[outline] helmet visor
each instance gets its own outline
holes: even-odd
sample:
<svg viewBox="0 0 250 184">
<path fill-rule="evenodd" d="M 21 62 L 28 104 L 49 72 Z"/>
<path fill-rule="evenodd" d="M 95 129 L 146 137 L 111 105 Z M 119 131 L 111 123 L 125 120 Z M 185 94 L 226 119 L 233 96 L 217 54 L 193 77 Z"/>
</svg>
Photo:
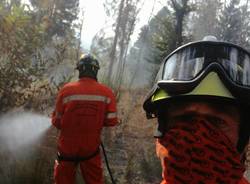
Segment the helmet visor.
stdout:
<svg viewBox="0 0 250 184">
<path fill-rule="evenodd" d="M 239 47 L 232 44 L 223 43 L 203 42 L 189 45 L 178 50 L 167 58 L 164 64 L 163 68 L 163 72 L 162 79 L 165 81 L 190 81 L 194 79 L 208 67 L 212 63 L 217 63 L 222 66 L 228 76 L 231 80 L 239 85 L 244 86 L 250 87 L 250 60 L 249 53 L 243 49 Z"/>
</svg>

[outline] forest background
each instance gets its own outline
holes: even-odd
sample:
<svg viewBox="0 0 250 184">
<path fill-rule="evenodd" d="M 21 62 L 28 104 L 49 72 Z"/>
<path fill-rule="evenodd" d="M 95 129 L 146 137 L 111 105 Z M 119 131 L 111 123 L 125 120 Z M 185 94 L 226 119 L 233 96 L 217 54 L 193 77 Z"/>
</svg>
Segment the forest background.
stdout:
<svg viewBox="0 0 250 184">
<path fill-rule="evenodd" d="M 0 7 L 0 146 L 0 183 L 10 184 L 17 183 L 26 183 L 47 184 L 53 182 L 53 166 L 56 155 L 56 141 L 58 133 L 55 129 L 49 125 L 49 116 L 53 109 L 57 92 L 67 82 L 77 80 L 78 75 L 74 68 L 81 54 L 89 52 L 97 57 L 101 65 L 101 69 L 98 75 L 99 81 L 111 87 L 115 93 L 118 103 L 118 112 L 122 123 L 111 130 L 104 130 L 103 139 L 116 183 L 146 184 L 159 183 L 161 179 L 161 171 L 160 164 L 155 154 L 153 134 L 156 124 L 155 120 L 146 120 L 142 107 L 144 97 L 152 86 L 158 69 L 164 57 L 179 46 L 190 41 L 200 40 L 207 35 L 214 35 L 220 40 L 229 41 L 240 45 L 250 51 L 250 9 L 248 0 L 169 0 L 161 1 L 162 8 L 154 15 L 154 6 L 157 1 L 153 1 L 152 11 L 146 24 L 140 28 L 140 32 L 135 41 L 131 39 L 138 21 L 138 16 L 146 0 L 103 0 L 102 4 L 106 14 L 107 25 L 100 29 L 94 37 L 90 48 L 85 48 L 81 38 L 84 31 L 84 10 L 79 7 L 79 0 L 31 0 L 27 1 L 15 0 L 0 0 Z M 106 183 L 111 183 L 106 169 L 105 168 Z M 78 177 L 77 183 L 83 183 L 82 178 Z M 250 164 L 249 160 L 246 164 Z"/>
</svg>

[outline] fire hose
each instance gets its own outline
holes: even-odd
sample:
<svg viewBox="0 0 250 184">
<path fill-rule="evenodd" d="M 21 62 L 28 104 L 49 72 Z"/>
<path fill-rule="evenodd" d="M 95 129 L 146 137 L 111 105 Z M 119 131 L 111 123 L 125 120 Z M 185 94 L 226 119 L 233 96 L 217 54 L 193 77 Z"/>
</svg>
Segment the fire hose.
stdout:
<svg viewBox="0 0 250 184">
<path fill-rule="evenodd" d="M 115 184 L 115 182 L 110 168 L 108 160 L 106 153 L 105 148 L 103 143 L 101 143 L 101 147 L 103 152 L 104 158 L 108 172 L 110 176 L 112 184 Z"/>
</svg>

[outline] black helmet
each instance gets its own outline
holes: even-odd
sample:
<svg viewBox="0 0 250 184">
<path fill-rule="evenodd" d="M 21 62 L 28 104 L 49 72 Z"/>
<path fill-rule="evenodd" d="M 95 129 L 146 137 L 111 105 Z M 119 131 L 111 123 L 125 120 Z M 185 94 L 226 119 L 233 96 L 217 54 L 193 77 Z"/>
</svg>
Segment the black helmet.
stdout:
<svg viewBox="0 0 250 184">
<path fill-rule="evenodd" d="M 96 80 L 97 76 L 97 73 L 100 68 L 98 60 L 93 56 L 89 54 L 85 54 L 87 55 L 82 55 L 78 63 L 77 62 L 77 66 L 76 69 L 79 70 L 79 78 L 84 77 L 88 77 L 95 78 Z"/>
</svg>

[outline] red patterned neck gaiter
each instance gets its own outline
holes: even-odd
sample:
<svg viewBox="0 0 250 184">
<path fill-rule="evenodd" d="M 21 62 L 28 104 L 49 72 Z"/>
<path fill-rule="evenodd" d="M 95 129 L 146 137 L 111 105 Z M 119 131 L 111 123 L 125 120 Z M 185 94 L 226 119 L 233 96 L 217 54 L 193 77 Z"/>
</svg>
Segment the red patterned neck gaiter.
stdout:
<svg viewBox="0 0 250 184">
<path fill-rule="evenodd" d="M 169 130 L 163 138 L 157 140 L 156 147 L 157 155 L 160 157 L 163 170 L 163 179 L 162 184 L 238 184 L 241 179 L 242 179 L 244 171 L 244 166 L 240 161 L 240 156 L 235 147 L 227 137 L 219 130 L 210 123 L 205 120 L 196 120 L 192 122 L 178 122 Z"/>
</svg>

